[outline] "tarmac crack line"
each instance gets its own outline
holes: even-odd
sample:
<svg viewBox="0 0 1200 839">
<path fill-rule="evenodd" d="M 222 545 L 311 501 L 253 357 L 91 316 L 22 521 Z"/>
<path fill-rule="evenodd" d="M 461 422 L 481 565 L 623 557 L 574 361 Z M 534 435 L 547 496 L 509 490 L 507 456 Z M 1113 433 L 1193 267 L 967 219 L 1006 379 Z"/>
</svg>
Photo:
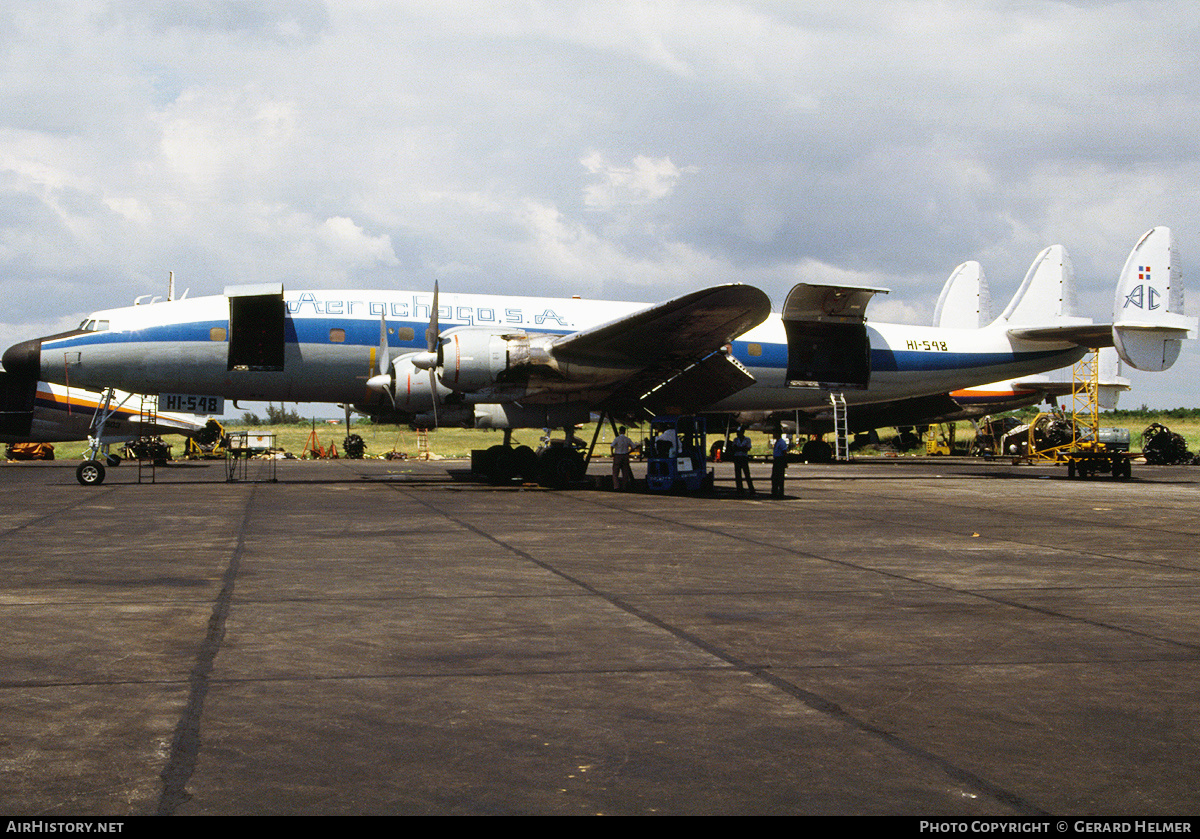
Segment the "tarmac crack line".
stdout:
<svg viewBox="0 0 1200 839">
<path fill-rule="evenodd" d="M 200 723 L 214 663 L 224 638 L 226 621 L 229 613 L 256 493 L 256 486 L 252 484 L 247 498 L 235 548 L 222 578 L 222 587 L 216 598 L 205 636 L 199 648 L 195 662 L 189 675 L 189 694 L 187 703 L 176 727 L 168 760 L 162 772 L 163 790 L 158 803 L 157 815 L 174 815 L 177 809 L 189 799 L 186 787 L 195 770 L 200 747 Z"/>
<path fill-rule="evenodd" d="M 1006 598 L 983 589 L 964 589 L 901 574 L 772 543 L 729 533 L 717 528 L 697 525 L 642 511 L 624 510 L 626 512 L 676 527 L 683 527 L 737 541 L 816 560 L 851 569 L 881 576 L 930 589 L 962 595 L 1070 622 L 1081 624 L 1200 653 L 1200 645 L 1165 637 L 1134 629 L 1074 615 Z M 619 508 L 592 500 L 586 502 L 612 510 Z M 1092 552 L 1081 552 L 1091 556 L 1112 557 Z M 862 519 L 876 521 L 865 516 L 858 516 Z M 1017 546 L 1023 543 L 1013 541 Z"/>
<path fill-rule="evenodd" d="M 72 503 L 66 505 L 59 509 L 41 516 L 19 525 L 4 529 L 0 534 L 1 539 L 17 534 L 24 530 L 62 515 L 83 505 L 99 500 L 116 491 L 116 487 L 108 487 L 101 490 L 93 488 L 89 490 L 87 495 Z"/>
<path fill-rule="evenodd" d="M 1026 816 L 1046 816 L 1050 814 L 1018 795 L 997 785 L 894 733 L 858 718 L 836 703 L 776 675 L 768 669 L 750 664 L 731 653 L 612 594 L 601 590 L 508 543 L 412 494 L 396 488 L 412 500 L 454 523 L 613 605 L 617 608 L 724 662 L 735 670 L 751 675 L 770 685 L 815 711 L 824 714 L 853 729 L 869 735 L 908 756 L 938 768 L 947 776 L 984 794 Z M 735 538 L 711 528 L 695 528 L 731 538 Z M 650 518 L 674 524 L 668 520 L 644 514 Z"/>
<path fill-rule="evenodd" d="M 1163 561 L 1155 561 L 1094 551 L 1077 551 L 1090 556 L 1099 557 L 1133 565 L 1168 569 L 1195 573 L 1194 568 Z M 1126 524 L 1119 522 L 1105 522 L 1104 527 L 1120 531 L 1166 533 L 1176 536 L 1188 537 L 1196 535 L 1186 531 L 1176 531 L 1161 527 L 1150 528 L 1143 525 Z M 1066 526 L 1087 526 L 1086 522 L 1061 516 L 1041 515 L 1043 521 L 1057 521 Z M 1043 548 L 1044 546 L 1005 535 L 1001 540 L 1015 545 L 1030 548 Z M 961 536 L 963 531 L 926 523 L 924 529 Z M 969 505 L 943 501 L 943 506 L 961 510 L 975 510 Z M 911 498 L 880 495 L 877 499 L 897 502 L 912 502 Z M 885 524 L 890 521 L 859 514 L 858 519 Z"/>
</svg>

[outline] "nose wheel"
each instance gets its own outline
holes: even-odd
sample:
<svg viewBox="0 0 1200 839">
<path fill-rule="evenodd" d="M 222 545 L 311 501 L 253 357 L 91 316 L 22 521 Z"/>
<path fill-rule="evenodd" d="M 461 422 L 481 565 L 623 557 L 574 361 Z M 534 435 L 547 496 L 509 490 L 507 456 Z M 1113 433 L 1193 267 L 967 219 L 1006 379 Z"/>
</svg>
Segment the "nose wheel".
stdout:
<svg viewBox="0 0 1200 839">
<path fill-rule="evenodd" d="M 97 460 L 89 460 L 81 463 L 77 468 L 76 473 L 76 477 L 80 484 L 87 486 L 92 486 L 101 484 L 104 480 L 106 471 L 104 464 Z"/>
</svg>

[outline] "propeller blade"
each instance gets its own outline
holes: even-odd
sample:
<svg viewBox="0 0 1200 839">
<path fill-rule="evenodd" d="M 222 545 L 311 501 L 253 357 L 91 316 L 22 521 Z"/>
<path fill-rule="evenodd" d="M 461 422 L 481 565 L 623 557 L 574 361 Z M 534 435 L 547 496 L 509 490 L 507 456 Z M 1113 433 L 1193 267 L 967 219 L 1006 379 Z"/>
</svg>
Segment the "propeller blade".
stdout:
<svg viewBox="0 0 1200 839">
<path fill-rule="evenodd" d="M 380 328 L 380 345 L 378 353 L 379 371 L 377 375 L 371 377 L 367 382 L 367 387 L 377 392 L 386 392 L 393 410 L 396 406 L 395 385 L 395 373 L 390 363 L 385 316 L 381 315 Z M 347 407 L 347 418 L 349 409 Z"/>
<path fill-rule="evenodd" d="M 380 330 L 379 368 L 378 373 L 383 374 L 389 371 L 388 359 L 389 350 L 387 338 L 387 330 L 385 316 L 381 315 Z"/>
<path fill-rule="evenodd" d="M 431 397 L 434 422 L 436 428 L 438 424 L 438 404 L 439 400 L 438 387 L 438 382 L 435 368 L 430 368 Z"/>
<path fill-rule="evenodd" d="M 435 284 L 432 303 L 430 323 L 426 330 L 427 351 L 431 353 L 438 349 L 440 332 L 438 318 L 438 283 L 435 279 Z"/>
<path fill-rule="evenodd" d="M 430 322 L 425 334 L 427 345 L 427 352 L 425 358 L 414 359 L 414 364 L 420 367 L 427 367 L 430 377 L 431 397 L 435 428 L 437 424 L 437 410 L 439 400 L 437 370 L 443 363 L 443 354 L 440 338 L 439 315 L 439 283 L 435 280 L 431 310 Z"/>
</svg>

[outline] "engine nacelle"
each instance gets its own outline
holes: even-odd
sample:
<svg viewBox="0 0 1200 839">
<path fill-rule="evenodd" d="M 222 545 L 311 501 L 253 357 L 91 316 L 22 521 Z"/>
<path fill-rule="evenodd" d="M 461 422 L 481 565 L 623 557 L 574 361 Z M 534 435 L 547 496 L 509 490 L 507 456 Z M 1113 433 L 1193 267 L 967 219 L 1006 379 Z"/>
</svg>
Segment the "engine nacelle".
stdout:
<svg viewBox="0 0 1200 839">
<path fill-rule="evenodd" d="M 404 413 L 421 414 L 434 411 L 433 386 L 429 372 L 415 367 L 410 356 L 401 356 L 393 362 L 395 377 L 395 404 L 396 410 Z M 438 405 L 444 402 L 445 398 L 453 392 L 441 383 L 437 382 Z"/>
<path fill-rule="evenodd" d="M 416 413 L 410 419 L 410 423 L 417 428 L 471 428 L 474 420 L 474 414 L 471 406 L 440 406 L 436 412 Z"/>
<path fill-rule="evenodd" d="M 463 393 L 483 390 L 513 380 L 512 370 L 533 363 L 545 363 L 550 359 L 545 349 L 537 345 L 538 339 L 547 339 L 552 336 L 534 336 L 532 346 L 530 335 L 517 331 L 500 331 L 477 327 L 459 327 L 441 334 L 442 364 L 439 370 L 441 383 L 452 390 Z"/>
<path fill-rule="evenodd" d="M 590 408 L 588 404 L 579 402 L 544 405 L 485 404 L 474 405 L 474 424 L 476 428 L 502 429 L 521 428 L 560 428 L 565 426 L 586 423 L 590 417 Z"/>
</svg>

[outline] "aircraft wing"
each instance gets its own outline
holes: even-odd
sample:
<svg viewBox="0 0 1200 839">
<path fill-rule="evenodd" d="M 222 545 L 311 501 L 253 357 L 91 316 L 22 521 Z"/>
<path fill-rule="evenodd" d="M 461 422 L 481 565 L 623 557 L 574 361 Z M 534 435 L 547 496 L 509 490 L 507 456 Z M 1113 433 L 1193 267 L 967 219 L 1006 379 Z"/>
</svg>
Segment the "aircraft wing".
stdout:
<svg viewBox="0 0 1200 839">
<path fill-rule="evenodd" d="M 770 300 L 764 292 L 751 286 L 731 284 L 698 291 L 646 308 L 627 316 L 564 337 L 554 342 L 552 352 L 558 358 L 628 363 L 648 367 L 704 357 L 765 320 L 770 313 Z"/>
<path fill-rule="evenodd" d="M 550 348 L 556 358 L 565 362 L 628 367 L 632 374 L 617 385 L 604 403 L 618 410 L 641 405 L 652 412 L 697 410 L 753 384 L 754 378 L 745 367 L 722 351 L 727 343 L 765 320 L 770 313 L 770 300 L 764 292 L 751 286 L 732 284 L 702 290 L 649 307 L 622 318 L 556 340 Z"/>
</svg>

